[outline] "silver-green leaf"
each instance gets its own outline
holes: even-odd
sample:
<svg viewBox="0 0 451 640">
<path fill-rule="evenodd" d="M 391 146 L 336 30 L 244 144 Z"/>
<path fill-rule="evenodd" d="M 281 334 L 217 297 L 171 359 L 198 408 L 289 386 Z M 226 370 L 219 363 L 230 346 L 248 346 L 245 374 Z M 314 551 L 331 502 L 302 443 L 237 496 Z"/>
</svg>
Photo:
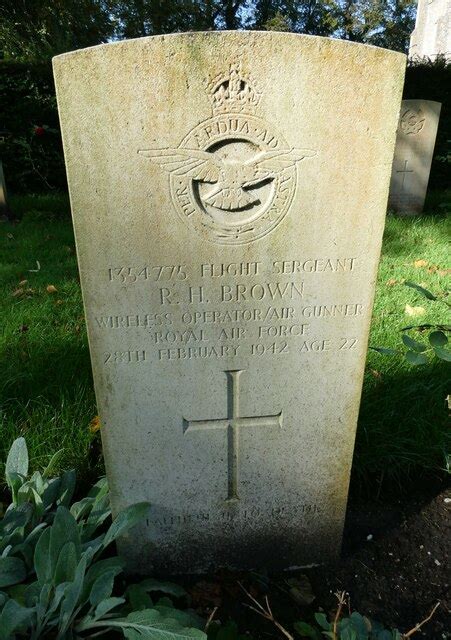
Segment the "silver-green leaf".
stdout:
<svg viewBox="0 0 451 640">
<path fill-rule="evenodd" d="M 5 473 L 7 477 L 12 473 L 20 474 L 22 476 L 27 476 L 29 463 L 27 446 L 24 438 L 19 436 L 13 443 L 8 454 L 5 469 Z"/>
<path fill-rule="evenodd" d="M 110 571 L 99 576 L 95 581 L 92 588 L 89 598 L 90 602 L 93 607 L 97 607 L 102 601 L 110 597 L 112 593 L 114 584 L 114 580 L 116 573 L 115 571 Z"/>
<path fill-rule="evenodd" d="M 407 286 L 416 290 L 429 300 L 433 300 L 433 301 L 437 300 L 437 298 L 433 293 L 421 286 L 417 284 L 410 281 L 405 281 L 405 286 Z"/>
<path fill-rule="evenodd" d="M 427 345 L 426 345 L 415 340 L 406 334 L 402 334 L 402 340 L 407 347 L 411 350 L 419 353 L 423 352 L 428 349 Z"/>
<path fill-rule="evenodd" d="M 35 548 L 34 557 L 34 566 L 38 581 L 42 584 L 51 579 L 51 568 L 49 550 L 51 529 L 47 527 L 41 534 Z"/>
<path fill-rule="evenodd" d="M 74 578 L 78 560 L 76 545 L 71 540 L 63 546 L 60 552 L 53 577 L 53 583 L 56 585 L 66 582 L 72 582 Z"/>
<path fill-rule="evenodd" d="M 81 543 L 79 534 L 77 524 L 75 519 L 67 508 L 63 506 L 59 506 L 56 513 L 51 529 L 49 552 L 49 557 L 52 575 L 54 576 L 61 552 L 63 548 L 68 542 L 73 542 L 75 549 L 77 564 L 80 557 L 81 549 Z"/>
<path fill-rule="evenodd" d="M 442 331 L 437 330 L 430 333 L 429 337 L 429 341 L 432 347 L 443 347 L 448 344 L 448 339 L 444 332 Z"/>
<path fill-rule="evenodd" d="M 117 607 L 125 602 L 124 598 L 115 597 L 111 597 L 102 601 L 96 608 L 94 616 L 97 619 L 102 617 L 108 613 L 113 609 Z"/>
<path fill-rule="evenodd" d="M 153 578 L 149 578 L 144 580 L 139 585 L 149 592 L 159 592 L 167 594 L 177 598 L 185 597 L 187 594 L 184 588 L 177 584 L 171 582 L 165 581 L 161 581 Z"/>
<path fill-rule="evenodd" d="M 428 359 L 426 355 L 425 354 L 412 351 L 407 351 L 405 355 L 405 357 L 408 363 L 412 365 L 421 365 L 426 364 L 428 363 Z"/>
<path fill-rule="evenodd" d="M 128 640 L 190 640 L 194 638 L 206 640 L 207 636 L 203 631 L 193 628 L 185 627 L 175 619 L 162 614 L 158 611 L 153 609 L 130 613 L 127 618 L 119 621 L 114 620 L 114 626 L 119 626 Z"/>
<path fill-rule="evenodd" d="M 132 505 L 120 512 L 116 517 L 108 530 L 103 541 L 103 549 L 111 543 L 120 535 L 143 519 L 147 515 L 150 505 L 146 502 L 145 502 Z"/>
<path fill-rule="evenodd" d="M 436 346 L 434 349 L 435 354 L 441 359 L 448 362 L 451 362 L 451 351 L 442 347 Z"/>
<path fill-rule="evenodd" d="M 22 560 L 17 557 L 7 557 L 0 557 L 0 588 L 11 586 L 19 583 L 25 580 L 27 573 L 26 568 Z"/>
<path fill-rule="evenodd" d="M 398 350 L 386 347 L 374 347 L 372 346 L 369 348 L 383 355 L 396 355 L 400 352 Z"/>
<path fill-rule="evenodd" d="M 15 600 L 10 599 L 5 604 L 0 614 L 0 640 L 10 640 L 16 630 L 17 630 L 24 626 L 33 614 L 33 609 L 20 606 Z"/>
</svg>

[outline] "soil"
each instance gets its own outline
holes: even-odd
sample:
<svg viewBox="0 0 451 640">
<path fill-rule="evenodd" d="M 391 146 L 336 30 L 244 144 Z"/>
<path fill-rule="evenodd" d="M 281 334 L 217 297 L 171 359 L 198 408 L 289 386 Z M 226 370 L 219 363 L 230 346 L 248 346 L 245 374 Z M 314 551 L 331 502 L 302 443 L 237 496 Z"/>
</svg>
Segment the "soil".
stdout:
<svg viewBox="0 0 451 640">
<path fill-rule="evenodd" d="M 405 633 L 428 615 L 437 602 L 442 603 L 431 620 L 414 637 L 436 640 L 451 638 L 451 611 L 449 559 L 451 536 L 451 491 L 448 487 L 429 500 L 419 499 L 414 502 L 385 505 L 370 509 L 353 505 L 348 516 L 345 537 L 345 557 L 334 574 L 320 572 L 312 576 L 312 582 L 319 599 L 328 602 L 327 593 L 343 590 L 349 592 L 353 608 L 376 620 L 382 621 Z"/>
<path fill-rule="evenodd" d="M 433 495 L 426 494 L 415 499 L 379 502 L 371 505 L 354 500 L 349 507 L 344 538 L 343 558 L 338 566 L 307 570 L 301 575 L 295 573 L 269 577 L 260 575 L 221 573 L 215 576 L 188 579 L 185 585 L 192 596 L 193 606 L 206 618 L 217 607 L 214 617 L 224 623 L 234 619 L 240 631 L 256 639 L 268 640 L 285 637 L 280 630 L 244 605 L 252 603 L 238 583 L 260 602 L 267 596 L 276 619 L 296 638 L 301 637 L 293 631 L 293 623 L 298 620 L 312 621 L 314 612 L 322 610 L 333 616 L 337 607 L 336 592 L 347 591 L 352 609 L 405 633 L 428 616 L 436 603 L 441 603 L 431 620 L 410 636 L 416 639 L 451 640 L 451 617 L 450 578 L 448 559 L 450 550 L 451 490 L 443 487 Z M 299 589 L 293 593 L 287 584 L 288 579 L 299 579 Z M 227 637 L 233 640 L 238 636 L 233 634 Z M 309 595 L 309 582 L 313 591 Z"/>
</svg>

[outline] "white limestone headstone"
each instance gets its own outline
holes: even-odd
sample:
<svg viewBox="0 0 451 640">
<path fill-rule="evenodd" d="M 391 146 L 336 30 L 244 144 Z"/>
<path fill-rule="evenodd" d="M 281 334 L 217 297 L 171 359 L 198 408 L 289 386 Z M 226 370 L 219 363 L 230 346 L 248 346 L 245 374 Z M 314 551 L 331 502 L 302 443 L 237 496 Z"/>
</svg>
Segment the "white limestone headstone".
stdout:
<svg viewBox="0 0 451 640">
<path fill-rule="evenodd" d="M 4 174 L 3 165 L 0 158 L 0 216 L 5 216 L 7 217 L 10 213 L 7 200 L 7 194 Z"/>
<path fill-rule="evenodd" d="M 439 56 L 444 56 L 447 60 L 451 59 L 451 0 L 418 0 L 416 20 L 415 27 L 410 39 L 409 56 L 414 59 L 418 59 L 429 58 L 433 60 Z"/>
<path fill-rule="evenodd" d="M 389 209 L 402 214 L 420 214 L 423 210 L 429 178 L 440 114 L 441 104 L 433 101 L 419 100 L 403 100 L 401 108 L 391 178 L 389 200 Z"/>
<path fill-rule="evenodd" d="M 284 568 L 335 559 L 340 549 L 370 320 L 406 57 L 395 52 L 337 40 L 278 33 L 218 32 L 153 37 L 104 45 L 56 57 L 54 68 L 91 354 L 112 503 L 115 512 L 134 502 L 151 501 L 151 516 L 120 544 L 132 571 L 197 572 L 220 566 Z"/>
</svg>

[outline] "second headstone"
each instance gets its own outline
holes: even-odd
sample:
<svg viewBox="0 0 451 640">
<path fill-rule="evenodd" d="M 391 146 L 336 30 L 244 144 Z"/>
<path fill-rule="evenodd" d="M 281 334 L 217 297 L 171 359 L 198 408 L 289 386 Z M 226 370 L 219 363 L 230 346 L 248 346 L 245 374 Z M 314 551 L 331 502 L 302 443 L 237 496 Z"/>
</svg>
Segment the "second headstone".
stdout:
<svg viewBox="0 0 451 640">
<path fill-rule="evenodd" d="M 420 214 L 423 210 L 428 184 L 441 107 L 440 103 L 432 101 L 420 100 L 404 100 L 402 102 L 393 163 L 389 199 L 389 209 L 404 215 Z"/>
</svg>

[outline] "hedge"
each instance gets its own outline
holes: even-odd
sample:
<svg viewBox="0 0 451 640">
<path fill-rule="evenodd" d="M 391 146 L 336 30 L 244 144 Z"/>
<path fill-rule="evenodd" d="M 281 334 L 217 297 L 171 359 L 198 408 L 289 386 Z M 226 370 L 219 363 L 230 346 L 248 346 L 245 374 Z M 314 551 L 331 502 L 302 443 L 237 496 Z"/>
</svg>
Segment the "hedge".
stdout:
<svg viewBox="0 0 451 640">
<path fill-rule="evenodd" d="M 67 189 L 65 171 L 52 70 L 50 63 L 25 63 L 0 60 L 0 94 L 2 102 L 0 106 L 0 154 L 3 164 L 8 191 L 25 193 Z"/>
</svg>

